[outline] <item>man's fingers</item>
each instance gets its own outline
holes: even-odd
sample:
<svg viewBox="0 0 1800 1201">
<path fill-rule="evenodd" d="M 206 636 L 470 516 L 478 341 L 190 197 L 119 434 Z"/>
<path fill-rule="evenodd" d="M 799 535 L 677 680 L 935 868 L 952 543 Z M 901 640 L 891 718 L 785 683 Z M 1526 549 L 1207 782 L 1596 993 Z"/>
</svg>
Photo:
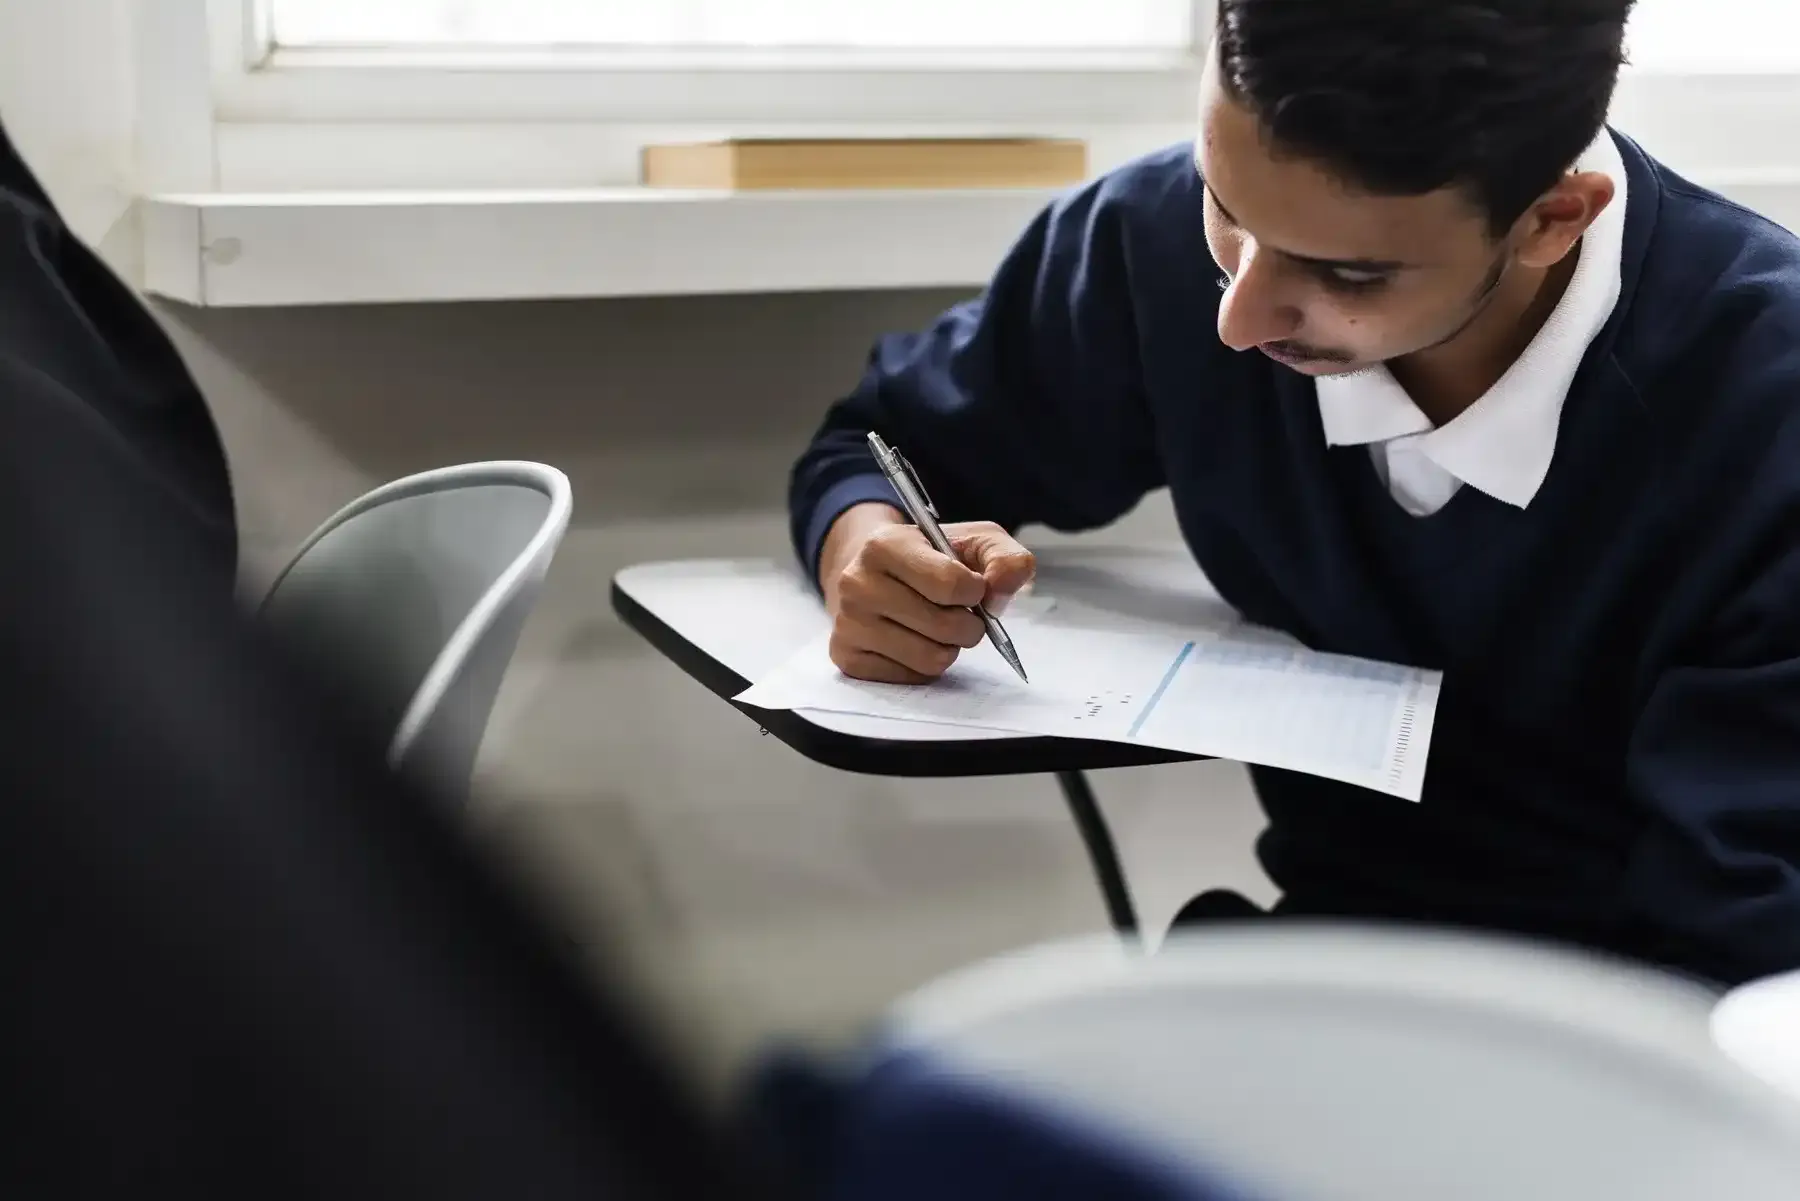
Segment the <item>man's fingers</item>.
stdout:
<svg viewBox="0 0 1800 1201">
<path fill-rule="evenodd" d="M 834 632 L 831 642 L 831 657 L 843 670 L 852 671 L 848 665 L 863 662 L 866 655 L 894 663 L 917 675 L 921 679 L 894 682 L 918 682 L 939 677 L 952 665 L 958 654 L 958 648 L 936 642 L 885 618 L 844 624 Z"/>
<path fill-rule="evenodd" d="M 986 578 L 965 563 L 939 553 L 915 527 L 896 527 L 892 534 L 884 530 L 868 547 L 871 564 L 936 605 L 969 607 L 980 603 L 987 590 Z"/>
<path fill-rule="evenodd" d="M 859 641 L 862 649 L 876 653 L 926 677 L 935 679 L 948 670 L 958 656 L 959 648 L 932 640 L 889 619 L 875 623 L 865 629 Z"/>
<path fill-rule="evenodd" d="M 867 622 L 882 618 L 892 621 L 934 642 L 948 646 L 967 648 L 979 644 L 984 632 L 981 621 L 970 608 L 935 604 L 906 584 L 889 575 L 872 575 L 852 592 L 846 592 L 841 599 L 842 610 L 850 619 Z"/>
<path fill-rule="evenodd" d="M 874 682 L 913 686 L 929 683 L 930 678 L 875 653 L 866 651 L 853 651 L 847 653 L 844 659 L 835 661 L 840 670 L 852 678 Z"/>
</svg>

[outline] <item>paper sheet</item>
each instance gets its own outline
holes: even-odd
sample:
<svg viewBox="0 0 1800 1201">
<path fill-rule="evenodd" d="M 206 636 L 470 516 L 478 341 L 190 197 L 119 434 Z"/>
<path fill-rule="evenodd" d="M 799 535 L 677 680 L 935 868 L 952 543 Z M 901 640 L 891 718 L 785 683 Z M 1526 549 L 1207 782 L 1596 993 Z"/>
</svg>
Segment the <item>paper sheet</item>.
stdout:
<svg viewBox="0 0 1800 1201">
<path fill-rule="evenodd" d="M 737 698 L 766 709 L 811 709 L 1050 735 L 1134 743 L 1305 772 L 1417 801 L 1420 794 L 1441 679 L 1438 673 L 1306 650 L 1285 635 L 1240 623 L 1176 634 L 1158 627 L 1106 629 L 1065 608 L 1055 620 L 1008 620 L 1008 627 L 1032 681 L 1023 684 L 988 643 L 965 653 L 941 680 L 925 686 L 882 685 L 847 678 L 830 662 L 823 636 Z"/>
</svg>

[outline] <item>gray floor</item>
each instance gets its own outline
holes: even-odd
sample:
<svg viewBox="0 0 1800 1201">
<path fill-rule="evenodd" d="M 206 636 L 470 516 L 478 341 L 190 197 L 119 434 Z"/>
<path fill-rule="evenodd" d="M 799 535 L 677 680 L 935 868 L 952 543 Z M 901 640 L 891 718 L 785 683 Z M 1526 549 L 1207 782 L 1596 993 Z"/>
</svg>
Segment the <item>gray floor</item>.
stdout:
<svg viewBox="0 0 1800 1201">
<path fill-rule="evenodd" d="M 1104 915 L 1079 842 L 1050 780 L 896 781 L 850 776 L 805 762 L 667 664 L 614 619 L 606 599 L 611 574 L 634 561 L 697 556 L 787 555 L 782 498 L 788 466 L 830 397 L 851 384 L 873 334 L 925 321 L 952 298 L 939 293 L 224 313 L 164 309 L 222 424 L 237 479 L 249 575 L 267 575 L 320 519 L 370 486 L 413 470 L 479 458 L 528 457 L 559 464 L 574 482 L 577 514 L 507 683 L 484 753 L 478 825 L 600 964 L 624 971 L 706 1084 L 722 1084 L 747 1053 L 780 1033 L 828 1040 L 853 1031 L 896 995 L 950 968 L 1035 940 L 1104 928 Z M 1095 778 L 1145 915 L 1154 926 L 1196 889 L 1218 883 L 1267 894 L 1249 851 L 1260 820 L 1237 767 L 1205 764 L 1110 773 Z M 1176 537 L 1165 503 L 1153 500 L 1106 537 L 1163 543 Z"/>
</svg>

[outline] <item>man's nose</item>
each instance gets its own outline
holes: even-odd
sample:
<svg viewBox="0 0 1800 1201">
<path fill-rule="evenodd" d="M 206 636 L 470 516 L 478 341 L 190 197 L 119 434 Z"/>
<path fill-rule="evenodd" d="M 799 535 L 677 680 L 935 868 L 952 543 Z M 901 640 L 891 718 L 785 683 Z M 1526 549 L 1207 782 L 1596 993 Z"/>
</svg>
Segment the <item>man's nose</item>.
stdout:
<svg viewBox="0 0 1800 1201">
<path fill-rule="evenodd" d="M 1300 311 L 1281 296 L 1282 288 L 1270 265 L 1256 250 L 1247 247 L 1239 260 L 1238 269 L 1227 285 L 1218 311 L 1218 334 L 1224 344 L 1234 350 L 1247 350 L 1262 344 L 1291 338 L 1301 325 Z"/>
</svg>

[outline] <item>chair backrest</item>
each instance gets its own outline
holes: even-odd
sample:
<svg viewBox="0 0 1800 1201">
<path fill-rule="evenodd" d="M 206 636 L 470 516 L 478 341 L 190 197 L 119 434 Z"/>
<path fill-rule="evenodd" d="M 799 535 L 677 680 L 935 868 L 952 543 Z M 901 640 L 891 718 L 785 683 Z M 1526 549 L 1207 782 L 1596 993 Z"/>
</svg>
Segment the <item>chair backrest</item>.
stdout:
<svg viewBox="0 0 1800 1201">
<path fill-rule="evenodd" d="M 1800 1195 L 1800 1106 L 1729 1061 L 1710 1042 L 1708 1022 L 1715 992 L 1647 969 L 1500 940 L 1387 930 L 1271 924 L 1182 935 L 1148 958 L 1122 951 L 1115 941 L 1045 947 L 956 973 L 901 1003 L 878 1046 L 875 1064 L 922 1056 L 1129 1139 L 1137 1146 L 1228 1175 L 1261 1196 L 1298 1201 L 1567 1201 L 1628 1197 L 1636 1201 L 1778 1201 Z"/>
<path fill-rule="evenodd" d="M 273 585 L 262 606 L 262 616 L 297 652 L 322 659 L 362 718 L 392 733 L 388 759 L 394 767 L 423 774 L 439 789 L 459 795 L 465 790 L 502 678 L 569 520 L 572 504 L 568 479 L 553 467 L 527 462 L 490 462 L 454 466 L 410 476 L 377 488 L 338 512 L 311 535 Z"/>
<path fill-rule="evenodd" d="M 1727 992 L 1714 1008 L 1710 1022 L 1714 1043 L 1732 1060 L 1800 1102 L 1800 970 L 1751 981 Z"/>
</svg>

